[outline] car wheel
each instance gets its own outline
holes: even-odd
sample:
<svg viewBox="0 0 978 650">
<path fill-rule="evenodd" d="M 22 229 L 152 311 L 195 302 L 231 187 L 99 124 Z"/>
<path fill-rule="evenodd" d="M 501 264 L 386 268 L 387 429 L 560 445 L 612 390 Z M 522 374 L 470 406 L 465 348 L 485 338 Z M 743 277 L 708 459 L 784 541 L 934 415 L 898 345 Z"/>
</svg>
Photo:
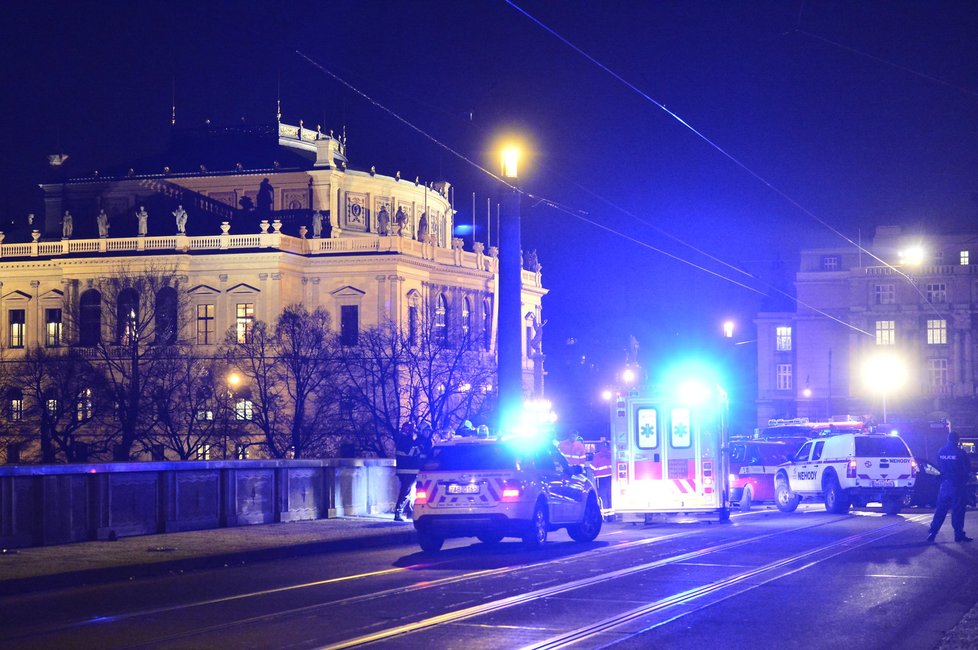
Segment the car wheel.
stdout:
<svg viewBox="0 0 978 650">
<path fill-rule="evenodd" d="M 491 545 L 499 543 L 503 539 L 504 535 L 501 533 L 484 533 L 477 536 L 480 542 Z"/>
<path fill-rule="evenodd" d="M 602 525 L 602 515 L 596 499 L 590 496 L 586 504 L 581 523 L 567 527 L 568 534 L 574 540 L 580 542 L 590 542 L 594 540 L 600 532 Z"/>
<path fill-rule="evenodd" d="M 739 502 L 739 508 L 741 512 L 748 512 L 751 510 L 752 502 L 752 495 L 750 486 L 746 485 L 744 488 L 743 493 Z"/>
<path fill-rule="evenodd" d="M 837 478 L 834 474 L 830 474 L 825 477 L 824 494 L 824 503 L 827 511 L 834 514 L 844 514 L 848 512 L 850 507 L 850 502 L 847 496 L 842 490 Z"/>
<path fill-rule="evenodd" d="M 418 542 L 423 551 L 429 553 L 434 553 L 440 551 L 444 542 L 444 538 L 438 536 L 424 530 L 418 530 Z"/>
<path fill-rule="evenodd" d="M 782 479 L 777 481 L 776 490 L 776 505 L 780 511 L 787 513 L 795 511 L 801 499 L 791 491 L 790 487 L 786 480 Z"/>
<path fill-rule="evenodd" d="M 524 545 L 529 549 L 536 549 L 541 547 L 547 540 L 549 524 L 548 524 L 546 508 L 542 503 L 538 503 L 534 509 L 529 528 L 522 538 Z"/>
<path fill-rule="evenodd" d="M 895 515 L 899 513 L 902 507 L 902 497 L 892 497 L 884 500 L 883 503 L 883 510 L 886 515 Z"/>
</svg>

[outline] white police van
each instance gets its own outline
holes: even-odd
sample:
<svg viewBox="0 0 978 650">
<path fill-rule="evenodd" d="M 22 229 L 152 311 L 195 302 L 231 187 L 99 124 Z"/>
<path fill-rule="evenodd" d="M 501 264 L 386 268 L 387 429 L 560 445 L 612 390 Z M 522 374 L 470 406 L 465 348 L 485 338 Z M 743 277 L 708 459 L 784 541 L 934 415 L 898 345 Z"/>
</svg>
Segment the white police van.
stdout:
<svg viewBox="0 0 978 650">
<path fill-rule="evenodd" d="M 839 514 L 847 513 L 852 504 L 861 507 L 870 502 L 880 502 L 887 514 L 899 513 L 906 496 L 912 493 L 917 469 L 917 464 L 904 440 L 896 434 L 842 433 L 806 441 L 788 462 L 779 466 L 775 476 L 775 498 L 777 507 L 784 512 L 793 512 L 802 499 L 822 499 L 827 511 Z"/>
<path fill-rule="evenodd" d="M 446 538 L 474 536 L 484 543 L 497 543 L 505 537 L 519 537 L 528 548 L 536 548 L 545 543 L 549 532 L 564 527 L 575 541 L 593 541 L 600 532 L 602 521 L 601 506 L 595 488 L 579 466 L 570 466 L 562 454 L 547 440 L 528 445 L 524 439 L 505 440 L 465 438 L 434 446 L 418 475 L 413 519 L 421 548 L 427 552 L 439 551 Z"/>
</svg>

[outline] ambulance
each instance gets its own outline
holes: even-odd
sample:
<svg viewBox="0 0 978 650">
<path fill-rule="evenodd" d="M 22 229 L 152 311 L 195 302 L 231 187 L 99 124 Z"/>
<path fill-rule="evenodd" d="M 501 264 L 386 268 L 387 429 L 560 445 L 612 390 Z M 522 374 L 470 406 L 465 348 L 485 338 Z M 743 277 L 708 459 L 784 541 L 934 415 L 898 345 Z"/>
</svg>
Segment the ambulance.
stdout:
<svg viewBox="0 0 978 650">
<path fill-rule="evenodd" d="M 721 521 L 729 520 L 729 503 L 726 412 L 727 404 L 726 395 L 719 386 L 696 382 L 686 382 L 672 387 L 635 389 L 618 393 L 612 404 L 611 423 L 612 459 L 611 509 L 624 521 L 646 520 L 656 514 L 683 514 L 715 516 Z"/>
</svg>

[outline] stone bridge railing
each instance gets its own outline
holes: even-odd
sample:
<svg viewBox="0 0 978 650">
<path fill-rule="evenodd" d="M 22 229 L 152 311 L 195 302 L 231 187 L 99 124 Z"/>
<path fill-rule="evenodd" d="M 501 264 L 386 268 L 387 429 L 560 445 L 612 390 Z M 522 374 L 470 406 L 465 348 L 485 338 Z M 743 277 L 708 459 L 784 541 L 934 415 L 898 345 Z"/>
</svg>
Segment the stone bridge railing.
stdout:
<svg viewBox="0 0 978 650">
<path fill-rule="evenodd" d="M 0 467 L 0 546 L 7 548 L 49 545 L 138 535 L 391 512 L 398 490 L 393 459 L 331 459 L 317 460 L 215 461 L 156 462 Z"/>
</svg>

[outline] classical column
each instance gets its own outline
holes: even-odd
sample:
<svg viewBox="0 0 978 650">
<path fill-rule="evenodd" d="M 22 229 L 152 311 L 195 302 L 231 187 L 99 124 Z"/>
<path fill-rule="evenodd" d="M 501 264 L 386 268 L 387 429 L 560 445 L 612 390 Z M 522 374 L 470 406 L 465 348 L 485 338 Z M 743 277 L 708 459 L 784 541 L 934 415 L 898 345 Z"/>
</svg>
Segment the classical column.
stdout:
<svg viewBox="0 0 978 650">
<path fill-rule="evenodd" d="M 377 325 L 383 325 L 385 318 L 389 318 L 389 310 L 390 306 L 387 295 L 385 284 L 387 276 L 381 274 L 374 277 L 377 284 Z"/>
</svg>

